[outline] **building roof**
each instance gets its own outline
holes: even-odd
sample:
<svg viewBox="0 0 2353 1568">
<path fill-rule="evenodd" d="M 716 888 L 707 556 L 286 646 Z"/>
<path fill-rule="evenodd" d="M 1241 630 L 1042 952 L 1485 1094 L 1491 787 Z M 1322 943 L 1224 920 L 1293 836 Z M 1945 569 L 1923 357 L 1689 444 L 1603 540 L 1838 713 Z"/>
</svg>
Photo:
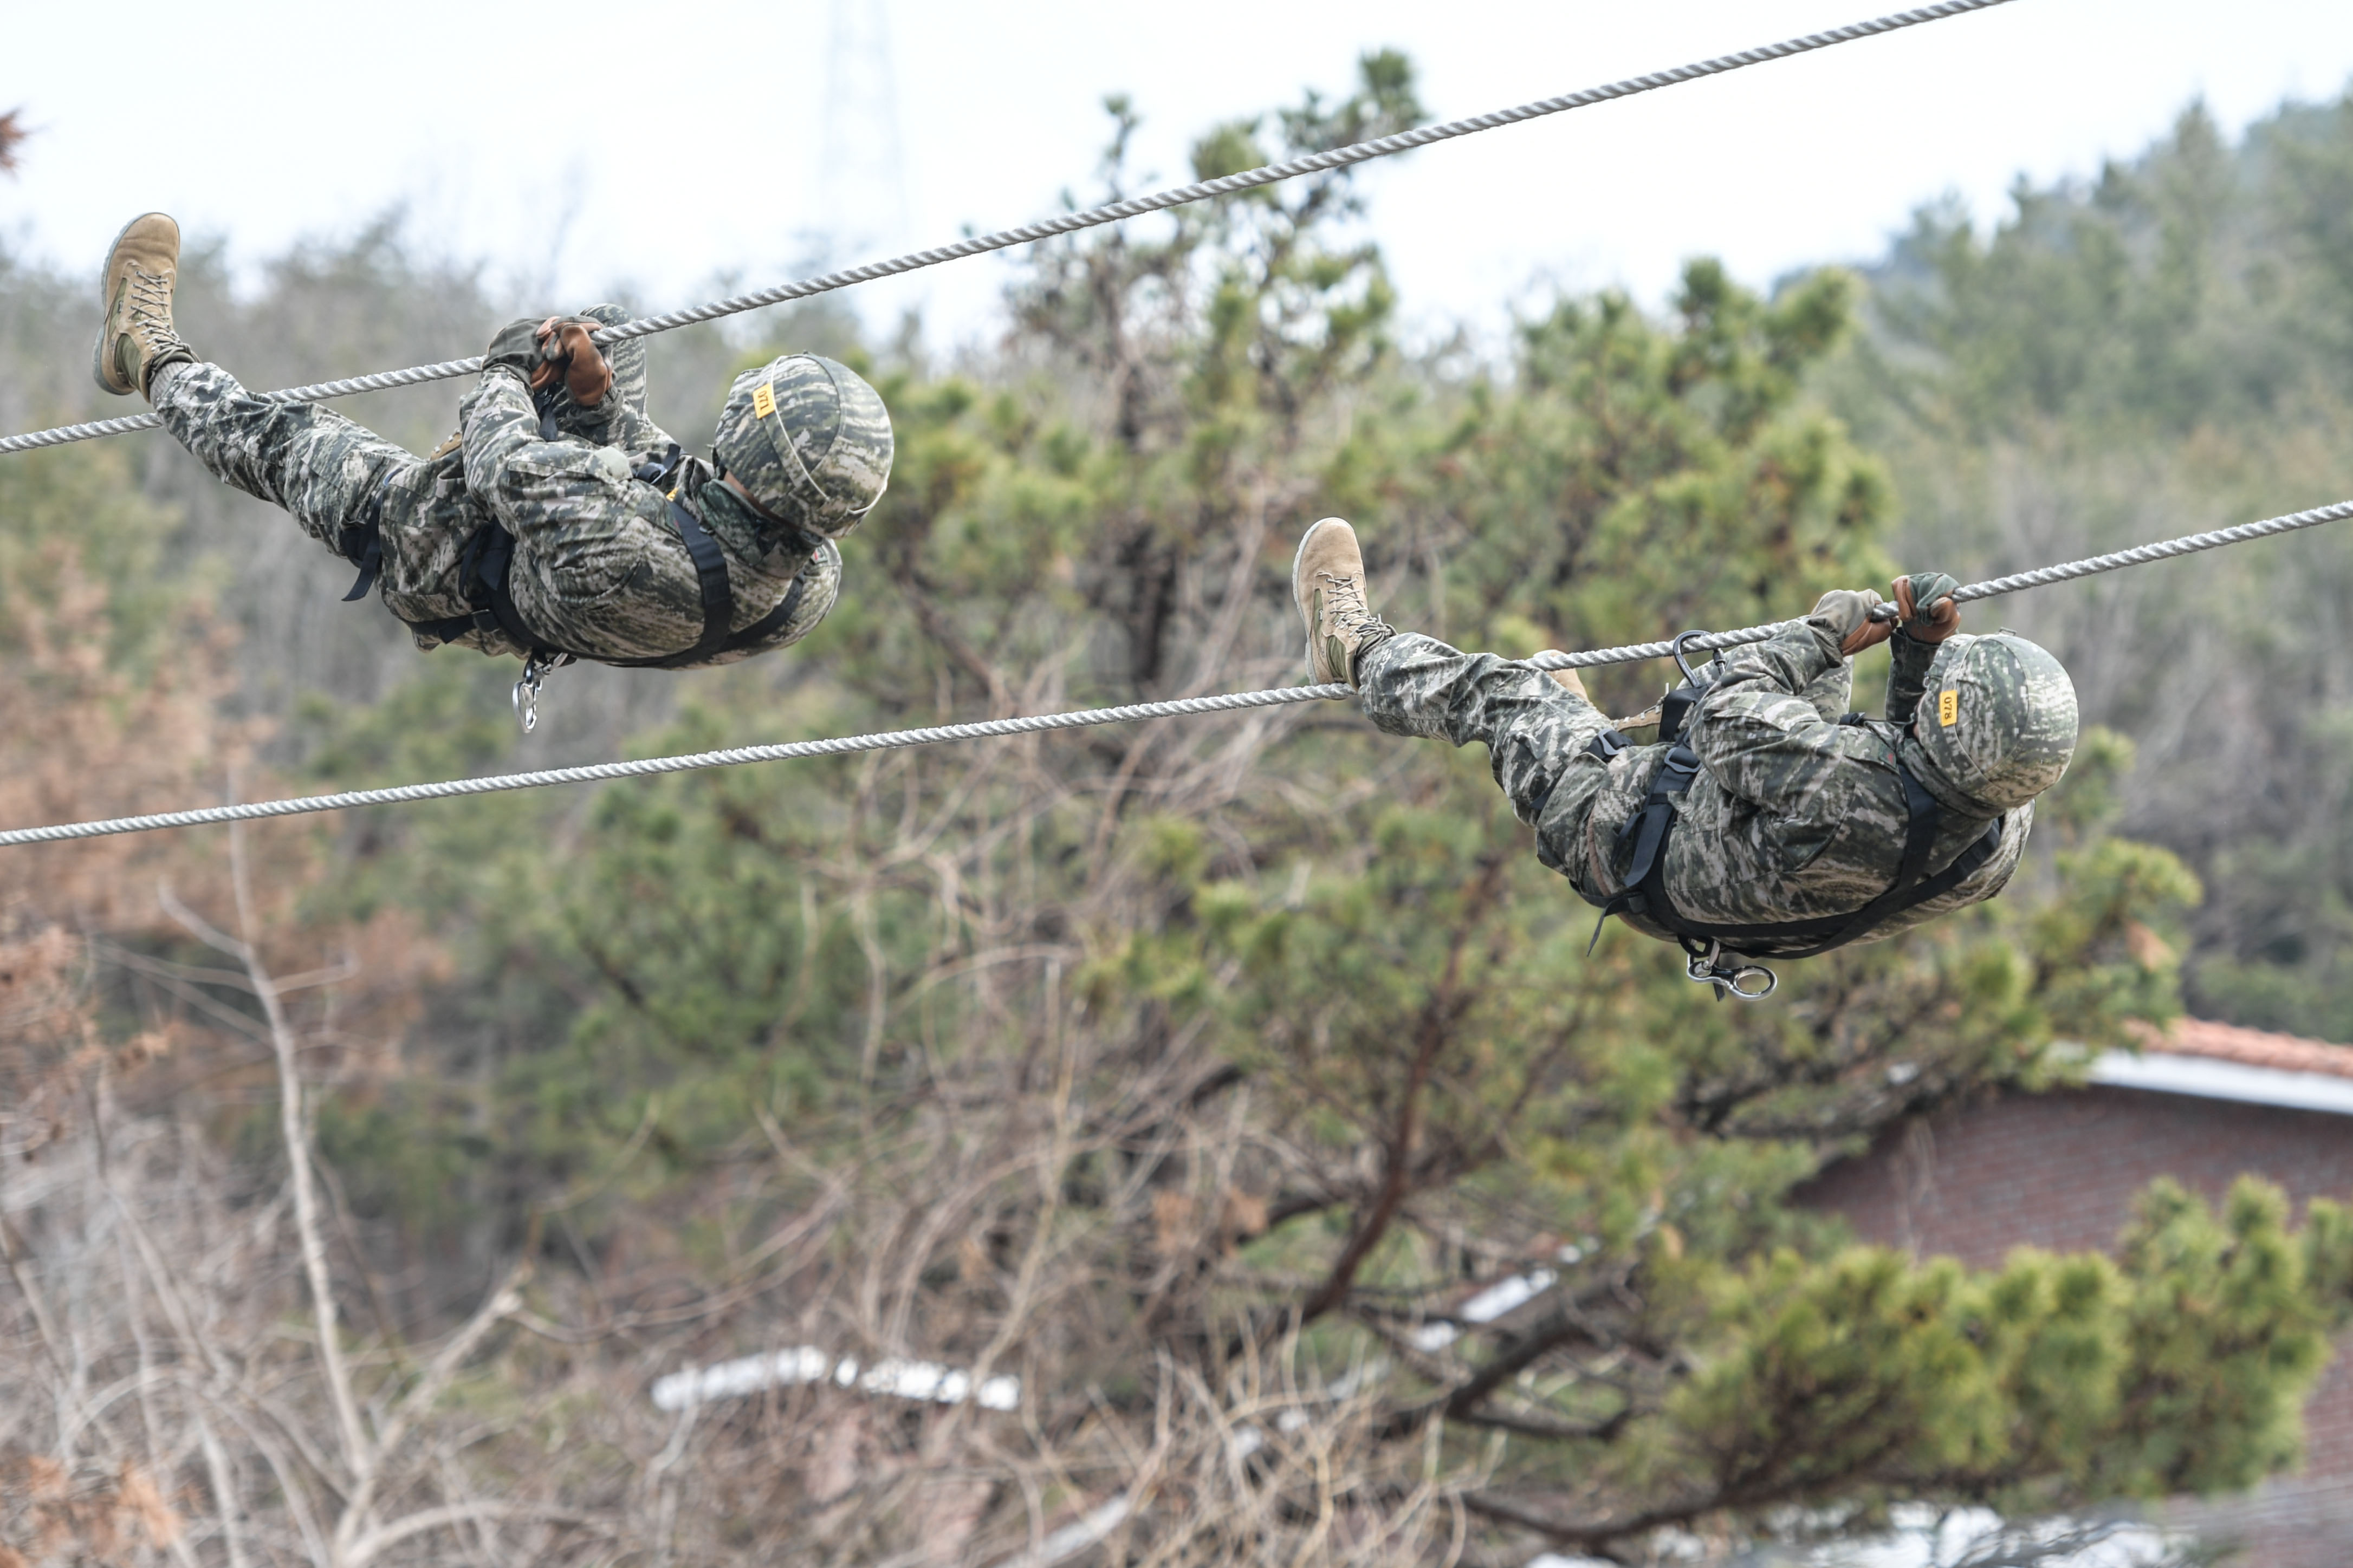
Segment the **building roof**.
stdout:
<svg viewBox="0 0 2353 1568">
<path fill-rule="evenodd" d="M 2153 1052 L 2236 1063 L 2244 1066 L 2353 1079 L 2353 1047 L 2304 1037 L 2184 1017 L 2175 1021 L 2160 1037 L 2148 1040 L 2147 1048 Z"/>
<path fill-rule="evenodd" d="M 2353 1116 L 2353 1047 L 2209 1021 L 2181 1018 L 2162 1031 L 2147 1030 L 2142 1052 L 2109 1051 L 2094 1060 L 2088 1078 L 2095 1085 Z"/>
</svg>

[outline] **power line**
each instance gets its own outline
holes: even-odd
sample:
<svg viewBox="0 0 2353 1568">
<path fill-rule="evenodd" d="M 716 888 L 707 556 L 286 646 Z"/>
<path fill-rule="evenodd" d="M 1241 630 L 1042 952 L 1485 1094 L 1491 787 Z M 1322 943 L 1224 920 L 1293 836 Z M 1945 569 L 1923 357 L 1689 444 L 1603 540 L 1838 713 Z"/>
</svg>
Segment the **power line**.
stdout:
<svg viewBox="0 0 2353 1568">
<path fill-rule="evenodd" d="M 1352 693 L 1336 682 L 906 730 L 236 805 L 0 832 L 0 847 L 487 794 L 802 758 L 837 755 L 1341 699 Z M 1968 601 L 2062 582 L 2353 518 L 2353 499 L 2328 506 L 2000 577 L 1961 587 L 1954 597 Z M 1526 662 L 1542 668 L 1585 668 L 1667 657 L 1672 647 L 1667 641 L 1576 652 L 1546 652 Z M 1691 639 L 1690 647 L 1715 649 L 1763 641 L 1790 622 L 1777 622 Z"/>
<path fill-rule="evenodd" d="M 1992 7 L 2010 0 L 1942 0 L 1932 5 L 1474 117 L 1441 123 L 1074 213 L 677 311 L 617 324 L 593 334 L 607 344 L 818 294 L 1314 174 L 1341 168 L 1442 142 Z M 466 375 L 481 370 L 483 358 L 471 357 L 265 394 L 282 402 L 312 402 Z M 153 428 L 160 423 L 152 413 L 47 429 L 0 439 L 1 455 Z"/>
</svg>

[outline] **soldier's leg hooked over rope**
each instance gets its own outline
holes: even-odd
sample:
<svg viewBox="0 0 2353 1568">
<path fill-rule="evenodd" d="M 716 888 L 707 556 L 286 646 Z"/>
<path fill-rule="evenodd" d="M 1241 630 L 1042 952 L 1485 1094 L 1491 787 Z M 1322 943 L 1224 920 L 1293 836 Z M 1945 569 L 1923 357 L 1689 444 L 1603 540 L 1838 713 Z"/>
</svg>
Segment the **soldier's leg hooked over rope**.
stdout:
<svg viewBox="0 0 2353 1568">
<path fill-rule="evenodd" d="M 248 391 L 228 372 L 213 363 L 166 364 L 155 375 L 150 391 L 156 413 L 167 430 L 221 481 L 290 512 L 307 533 L 342 556 L 352 552 L 345 531 L 364 527 L 395 489 L 406 494 L 423 470 L 423 460 L 343 416 L 316 405 L 274 402 Z"/>
<path fill-rule="evenodd" d="M 1521 821 L 1537 830 L 1539 858 L 1555 870 L 1575 862 L 1592 798 L 1607 776 L 1602 766 L 1573 766 L 1611 722 L 1580 690 L 1569 690 L 1544 670 L 1490 654 L 1466 654 L 1427 636 L 1400 632 L 1364 652 L 1356 666 L 1361 709 L 1377 728 L 1393 734 L 1443 739 L 1457 746 L 1475 742 L 1486 743 L 1494 777 Z"/>
<path fill-rule="evenodd" d="M 1339 680 L 1356 688 L 1364 713 L 1388 733 L 1444 739 L 1458 746 L 1476 741 L 1488 745 L 1494 775 L 1521 821 L 1535 828 L 1541 862 L 1557 871 L 1577 864 L 1588 810 L 1607 774 L 1600 765 L 1574 765 L 1610 723 L 1575 681 L 1564 683 L 1547 672 L 1490 654 L 1466 654 L 1431 637 L 1397 631 L 1373 614 L 1367 602 L 1362 557 L 1352 527 L 1339 519 L 1324 519 L 1306 531 L 1293 565 L 1294 595 L 1307 627 L 1310 670 L 1319 681 Z"/>
</svg>

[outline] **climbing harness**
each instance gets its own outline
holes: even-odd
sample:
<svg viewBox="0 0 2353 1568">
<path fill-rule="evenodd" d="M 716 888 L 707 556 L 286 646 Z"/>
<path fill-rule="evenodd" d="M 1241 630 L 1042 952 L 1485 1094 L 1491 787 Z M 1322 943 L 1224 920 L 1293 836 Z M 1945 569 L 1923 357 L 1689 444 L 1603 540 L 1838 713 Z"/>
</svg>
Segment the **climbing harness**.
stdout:
<svg viewBox="0 0 2353 1568">
<path fill-rule="evenodd" d="M 601 328 L 590 335 L 600 346 L 793 300 L 1167 209 L 1408 152 L 1420 147 L 1994 7 L 2010 0 L 1943 0 L 1930 5 L 1469 118 L 1429 126 L 1083 210 L 688 309 Z M 477 373 L 485 360 L 473 357 L 309 385 L 266 395 L 280 401 L 313 402 Z M 63 426 L 0 439 L 0 455 L 159 426 L 153 413 Z"/>
<path fill-rule="evenodd" d="M 1672 934 L 1686 955 L 1688 978 L 1715 987 L 1717 998 L 1761 999 L 1774 991 L 1778 977 L 1757 958 L 1792 960 L 1820 955 L 1867 936 L 1896 915 L 1954 889 L 1984 867 L 1999 849 L 2006 818 L 1999 816 L 1944 868 L 1929 875 L 1929 858 L 1946 820 L 1943 808 L 1891 749 L 1888 756 L 1904 788 L 1906 805 L 1905 840 L 1894 881 L 1887 890 L 1852 912 L 1795 921 L 1735 925 L 1692 921 L 1676 909 L 1667 889 L 1668 847 L 1680 816 L 1678 803 L 1704 771 L 1701 758 L 1681 738 L 1689 715 L 1723 671 L 1721 658 L 1696 673 L 1684 658 L 1685 646 L 1706 634 L 1686 630 L 1669 645 L 1684 680 L 1662 700 L 1659 742 L 1665 748 L 1642 802 L 1619 830 L 1618 845 L 1633 847 L 1620 892 L 1605 899 L 1585 895 L 1600 909 L 1588 953 L 1611 914 L 1635 915 Z M 1634 743 L 1613 728 L 1595 737 L 1586 750 L 1607 763 Z M 1846 714 L 1841 723 L 1862 724 L 1863 714 Z"/>
<path fill-rule="evenodd" d="M 816 550 L 771 611 L 740 631 L 730 633 L 736 604 L 723 550 L 716 539 L 679 497 L 686 460 L 675 442 L 661 459 L 638 465 L 631 477 L 666 490 L 669 517 L 696 568 L 703 624 L 695 644 L 675 654 L 628 659 L 602 659 L 573 650 L 532 626 L 510 591 L 515 537 L 496 521 L 486 522 L 468 537 L 460 553 L 459 584 L 470 607 L 466 615 L 424 621 L 403 621 L 414 633 L 445 644 L 472 634 L 500 634 L 526 651 L 524 671 L 513 689 L 512 704 L 524 731 L 534 731 L 544 679 L 554 668 L 583 660 L 628 668 L 674 668 L 697 664 L 723 653 L 756 647 L 789 624 L 804 596 Z M 378 578 L 383 560 L 381 517 L 392 476 L 387 472 L 358 522 L 343 530 L 338 547 L 361 571 L 345 602 L 363 599 Z M 559 439 L 553 414 L 543 397 L 540 411 L 543 439 Z"/>
</svg>

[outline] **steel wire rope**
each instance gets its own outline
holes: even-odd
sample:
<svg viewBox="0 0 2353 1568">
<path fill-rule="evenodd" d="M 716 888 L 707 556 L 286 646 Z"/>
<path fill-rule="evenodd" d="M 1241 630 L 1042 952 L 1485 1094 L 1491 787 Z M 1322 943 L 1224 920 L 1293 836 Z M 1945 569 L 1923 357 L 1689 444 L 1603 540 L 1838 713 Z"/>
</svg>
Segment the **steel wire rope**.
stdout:
<svg viewBox="0 0 2353 1568">
<path fill-rule="evenodd" d="M 1346 686 L 1332 683 L 1126 705 L 562 768 L 193 809 L 184 811 L 0 831 L 0 847 L 617 779 L 649 776 L 755 763 L 844 754 L 1341 699 L 1352 694 Z M 1959 588 L 1954 597 L 1967 602 L 2042 586 L 2353 518 L 2353 499 L 2319 508 L 2001 576 Z M 1541 668 L 1587 668 L 1668 657 L 1672 644 L 1662 641 L 1576 652 L 1546 651 L 1525 661 Z M 1780 621 L 1690 639 L 1689 647 L 1717 649 L 1763 641 L 1791 622 Z"/>
<path fill-rule="evenodd" d="M 2008 4 L 2010 0 L 1941 0 L 1935 4 L 1473 117 L 1432 125 L 1032 223 L 686 309 L 616 324 L 592 334 L 600 344 L 623 341 L 838 289 L 1320 172 L 1341 168 L 1446 141 Z M 466 375 L 481 370 L 484 359 L 472 357 L 287 389 L 262 395 L 281 402 L 312 402 Z M 1 455 L 158 427 L 153 413 L 56 427 L 0 439 Z"/>
</svg>

